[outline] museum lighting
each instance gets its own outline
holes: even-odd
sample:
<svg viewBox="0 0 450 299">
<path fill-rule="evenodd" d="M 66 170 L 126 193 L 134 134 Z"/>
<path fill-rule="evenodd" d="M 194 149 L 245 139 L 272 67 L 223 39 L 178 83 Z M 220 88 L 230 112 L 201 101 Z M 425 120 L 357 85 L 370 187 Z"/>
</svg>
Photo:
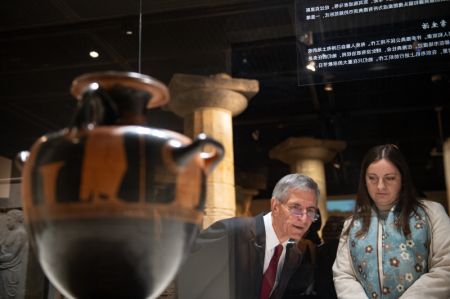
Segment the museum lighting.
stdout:
<svg viewBox="0 0 450 299">
<path fill-rule="evenodd" d="M 99 57 L 99 53 L 97 51 L 93 50 L 89 52 L 89 56 L 94 59 L 98 58 Z"/>
<path fill-rule="evenodd" d="M 314 61 L 310 61 L 306 66 L 306 69 L 311 70 L 309 71 L 315 72 L 316 70 L 315 62 Z"/>
</svg>

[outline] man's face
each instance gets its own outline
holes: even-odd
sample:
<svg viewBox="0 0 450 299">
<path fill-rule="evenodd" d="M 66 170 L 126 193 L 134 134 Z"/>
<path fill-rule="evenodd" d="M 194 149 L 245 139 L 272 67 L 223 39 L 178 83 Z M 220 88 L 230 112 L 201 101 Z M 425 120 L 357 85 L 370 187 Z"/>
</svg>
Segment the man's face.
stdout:
<svg viewBox="0 0 450 299">
<path fill-rule="evenodd" d="M 308 212 L 317 211 L 317 202 L 316 193 L 311 190 L 291 189 L 287 199 L 282 203 L 275 198 L 271 198 L 272 216 L 272 221 L 274 229 L 278 238 L 281 243 L 289 239 L 300 240 L 308 230 L 313 220 L 307 213 Z M 301 216 L 295 214 L 291 211 L 303 211 Z"/>
</svg>

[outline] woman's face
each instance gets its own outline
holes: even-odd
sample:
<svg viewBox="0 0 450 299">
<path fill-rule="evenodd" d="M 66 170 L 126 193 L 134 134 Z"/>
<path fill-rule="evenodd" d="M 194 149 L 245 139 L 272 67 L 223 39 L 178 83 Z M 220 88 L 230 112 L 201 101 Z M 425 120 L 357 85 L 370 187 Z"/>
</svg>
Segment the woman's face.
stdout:
<svg viewBox="0 0 450 299">
<path fill-rule="evenodd" d="M 390 162 L 384 159 L 371 163 L 367 169 L 365 179 L 369 195 L 379 210 L 389 210 L 397 201 L 402 184 L 402 177 L 396 166 L 395 166 Z"/>
</svg>

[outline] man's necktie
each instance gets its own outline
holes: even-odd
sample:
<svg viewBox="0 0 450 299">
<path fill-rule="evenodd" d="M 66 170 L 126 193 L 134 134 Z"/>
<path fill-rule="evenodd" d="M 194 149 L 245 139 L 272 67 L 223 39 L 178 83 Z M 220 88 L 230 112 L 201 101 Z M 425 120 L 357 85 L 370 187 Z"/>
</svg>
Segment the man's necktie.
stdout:
<svg viewBox="0 0 450 299">
<path fill-rule="evenodd" d="M 277 272 L 278 264 L 279 259 L 283 249 L 283 247 L 280 243 L 275 249 L 275 251 L 271 259 L 268 267 L 263 276 L 262 284 L 261 289 L 260 295 L 260 299 L 269 299 L 271 292 L 275 282 Z"/>
</svg>

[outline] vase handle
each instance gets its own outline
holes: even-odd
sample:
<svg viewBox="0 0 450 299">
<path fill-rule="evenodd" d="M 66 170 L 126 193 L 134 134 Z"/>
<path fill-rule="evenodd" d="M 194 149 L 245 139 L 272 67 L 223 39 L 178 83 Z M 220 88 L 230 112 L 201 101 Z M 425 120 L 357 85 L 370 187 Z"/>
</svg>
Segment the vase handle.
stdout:
<svg viewBox="0 0 450 299">
<path fill-rule="evenodd" d="M 171 141 L 168 141 L 165 153 L 169 154 L 171 158 L 167 161 L 173 161 L 169 164 L 174 163 L 179 167 L 184 165 L 190 161 L 194 156 L 199 154 L 205 165 L 205 171 L 207 174 L 211 172 L 219 162 L 223 159 L 224 155 L 224 147 L 219 142 L 203 133 L 201 133 L 195 138 L 191 144 L 181 146 L 177 143 L 176 145 L 171 144 Z M 205 145 L 213 150 L 206 152 L 204 151 Z"/>
<path fill-rule="evenodd" d="M 74 119 L 72 121 L 72 127 L 76 127 L 80 129 L 89 128 L 99 125 L 109 125 L 114 124 L 118 116 L 118 110 L 117 106 L 105 90 L 97 85 L 91 84 L 86 90 L 78 104 Z"/>
<path fill-rule="evenodd" d="M 211 146 L 214 150 L 211 152 L 201 152 L 200 155 L 203 160 L 204 160 L 205 164 L 206 172 L 211 173 L 220 161 L 223 159 L 225 151 L 223 145 L 216 140 L 210 137 L 203 133 L 201 133 L 194 139 L 193 144 L 196 142 L 201 149 L 205 146 Z"/>
</svg>

